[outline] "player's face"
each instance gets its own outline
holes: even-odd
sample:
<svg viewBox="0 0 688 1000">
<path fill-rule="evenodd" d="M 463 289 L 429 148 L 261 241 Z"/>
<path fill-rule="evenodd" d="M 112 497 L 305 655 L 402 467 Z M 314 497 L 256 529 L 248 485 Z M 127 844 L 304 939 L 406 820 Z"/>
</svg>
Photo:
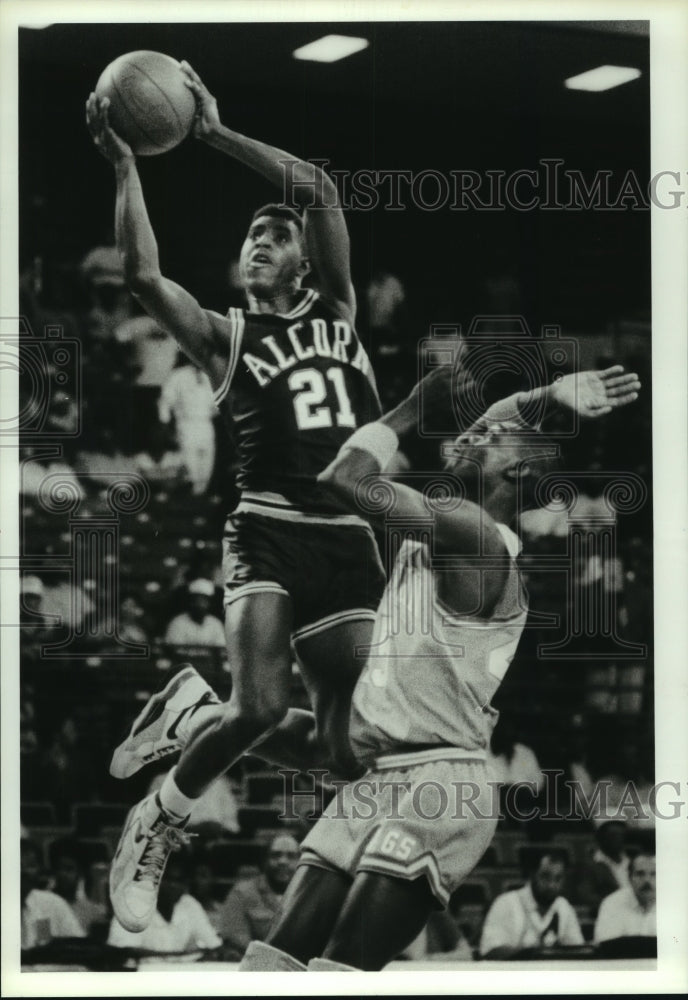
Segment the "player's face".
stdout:
<svg viewBox="0 0 688 1000">
<path fill-rule="evenodd" d="M 446 465 L 447 470 L 462 479 L 468 486 L 479 481 L 485 486 L 491 478 L 502 475 L 503 471 L 521 458 L 521 444 L 518 437 L 496 430 L 483 430 L 471 429 L 460 435 L 455 441 L 452 447 L 452 454 Z"/>
<path fill-rule="evenodd" d="M 633 862 L 629 875 L 631 886 L 637 898 L 642 905 L 647 906 L 654 903 L 656 895 L 656 863 L 654 857 L 638 856 Z"/>
<path fill-rule="evenodd" d="M 241 280 L 244 288 L 259 296 L 265 296 L 293 288 L 295 283 L 305 272 L 302 237 L 294 222 L 277 217 L 263 216 L 253 221 L 242 247 L 239 264 Z"/>
</svg>

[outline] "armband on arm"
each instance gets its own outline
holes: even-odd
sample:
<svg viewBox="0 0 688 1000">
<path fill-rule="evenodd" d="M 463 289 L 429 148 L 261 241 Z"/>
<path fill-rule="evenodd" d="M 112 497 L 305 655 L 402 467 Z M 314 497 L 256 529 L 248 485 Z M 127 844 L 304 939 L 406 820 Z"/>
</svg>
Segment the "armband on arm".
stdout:
<svg viewBox="0 0 688 1000">
<path fill-rule="evenodd" d="M 358 449 L 368 452 L 378 463 L 382 472 L 389 465 L 398 449 L 399 443 L 397 434 L 389 427 L 379 422 L 371 422 L 356 430 L 352 436 L 348 438 L 340 450 L 342 456 L 352 449 Z"/>
</svg>

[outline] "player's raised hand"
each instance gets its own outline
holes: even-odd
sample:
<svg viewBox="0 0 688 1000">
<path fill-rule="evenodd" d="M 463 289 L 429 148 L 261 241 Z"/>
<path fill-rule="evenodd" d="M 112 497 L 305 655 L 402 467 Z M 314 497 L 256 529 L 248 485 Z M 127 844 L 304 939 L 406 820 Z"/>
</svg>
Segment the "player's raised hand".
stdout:
<svg viewBox="0 0 688 1000">
<path fill-rule="evenodd" d="M 221 123 L 216 99 L 210 93 L 199 76 L 186 60 L 182 60 L 180 64 L 185 77 L 186 84 L 193 93 L 196 100 L 197 110 L 194 126 L 194 134 L 199 138 L 207 138 L 219 127 Z"/>
<path fill-rule="evenodd" d="M 109 99 L 105 97 L 98 99 L 95 94 L 91 93 L 86 103 L 86 116 L 87 124 L 95 145 L 99 152 L 115 166 L 126 159 L 135 159 L 131 148 L 112 128 L 109 122 Z"/>
<path fill-rule="evenodd" d="M 579 372 L 565 376 L 555 383 L 552 390 L 554 400 L 559 404 L 589 418 L 596 418 L 609 413 L 614 409 L 625 406 L 637 399 L 641 384 L 636 373 L 626 373 L 622 365 L 616 365 L 604 370 Z"/>
</svg>

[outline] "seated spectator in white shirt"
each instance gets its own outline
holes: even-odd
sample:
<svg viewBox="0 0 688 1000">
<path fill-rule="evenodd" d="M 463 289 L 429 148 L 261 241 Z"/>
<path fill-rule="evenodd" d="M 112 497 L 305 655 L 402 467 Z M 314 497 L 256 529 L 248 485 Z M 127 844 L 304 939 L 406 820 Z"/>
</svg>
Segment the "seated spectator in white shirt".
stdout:
<svg viewBox="0 0 688 1000">
<path fill-rule="evenodd" d="M 84 932 L 77 918 L 66 901 L 51 891 L 39 889 L 42 868 L 39 849 L 36 844 L 29 840 L 22 840 L 20 847 L 21 946 L 22 950 L 45 945 L 55 938 L 67 938 L 84 937 Z"/>
<path fill-rule="evenodd" d="M 107 881 L 108 865 L 104 863 L 87 864 L 83 856 L 83 848 L 78 843 L 66 841 L 57 846 L 53 853 L 52 869 L 53 873 L 52 890 L 67 903 L 79 922 L 85 934 L 90 938 L 105 940 L 109 923 L 109 910 L 107 902 Z"/>
<path fill-rule="evenodd" d="M 209 612 L 214 594 L 214 585 L 210 580 L 198 579 L 191 582 L 188 587 L 187 610 L 173 618 L 166 629 L 165 642 L 171 645 L 204 646 L 225 648 L 225 635 L 222 623 Z"/>
<path fill-rule="evenodd" d="M 619 889 L 602 900 L 594 930 L 594 942 L 599 943 L 623 937 L 656 937 L 656 892 L 655 855 L 642 851 L 630 861 L 629 872 L 630 886 Z"/>
<path fill-rule="evenodd" d="M 566 872 L 566 861 L 553 849 L 542 854 L 530 879 L 524 887 L 497 896 L 486 916 L 479 949 L 481 957 L 491 959 L 507 959 L 516 957 L 524 950 L 583 945 L 584 941 L 575 911 L 562 894 Z"/>
<path fill-rule="evenodd" d="M 296 869 L 299 855 L 299 844 L 290 834 L 278 833 L 273 838 L 268 848 L 261 873 L 251 878 L 238 881 L 228 895 L 217 917 L 216 925 L 224 941 L 223 958 L 228 961 L 239 960 L 252 940 L 265 941 L 272 926 L 282 912 L 283 898 Z"/>
<path fill-rule="evenodd" d="M 628 872 L 630 859 L 625 849 L 626 837 L 626 824 L 621 821 L 603 821 L 597 828 L 595 834 L 597 845 L 588 862 L 582 868 L 577 879 L 577 899 L 590 906 L 596 914 L 602 900 L 616 890 L 630 885 Z"/>
<path fill-rule="evenodd" d="M 135 933 L 128 931 L 113 917 L 107 944 L 117 947 L 133 948 L 158 953 L 182 953 L 213 951 L 221 946 L 222 941 L 212 926 L 203 907 L 189 892 L 188 861 L 182 857 L 173 855 L 169 860 L 159 888 L 158 907 L 145 931 Z"/>
<path fill-rule="evenodd" d="M 174 369 L 163 386 L 158 408 L 160 421 L 167 424 L 174 417 L 179 447 L 184 459 L 194 495 L 202 495 L 206 490 L 212 475 L 215 456 L 215 433 L 213 421 L 218 412 L 214 402 L 213 392 L 208 376 L 194 364 L 185 364 Z"/>
</svg>

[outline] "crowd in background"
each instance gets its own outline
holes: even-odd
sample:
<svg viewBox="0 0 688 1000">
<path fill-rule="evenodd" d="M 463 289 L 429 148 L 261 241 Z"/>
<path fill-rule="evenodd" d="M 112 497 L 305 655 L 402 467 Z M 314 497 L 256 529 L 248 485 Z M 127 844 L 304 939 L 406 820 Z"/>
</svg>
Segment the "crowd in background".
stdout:
<svg viewBox="0 0 688 1000">
<path fill-rule="evenodd" d="M 256 831 L 241 825 L 242 807 L 250 807 L 251 768 L 244 760 L 232 769 L 199 820 L 197 842 L 169 863 L 157 919 L 140 941 L 113 925 L 106 892 L 107 849 L 90 861 L 74 815 L 79 804 L 133 802 L 138 790 L 119 787 L 106 776 L 109 754 L 137 701 L 179 657 L 192 659 L 226 695 L 230 682 L 224 651 L 219 543 L 224 515 L 235 500 L 232 439 L 219 421 L 207 377 L 181 357 L 174 340 L 138 309 L 125 284 L 115 248 L 99 246 L 47 284 L 42 261 L 34 261 L 21 276 L 26 341 L 51 325 L 80 344 L 80 354 L 66 382 L 55 381 L 44 425 L 55 448 L 27 439 L 20 450 L 23 532 L 34 553 L 55 558 L 54 568 L 33 567 L 23 573 L 21 591 L 21 803 L 47 805 L 56 834 L 50 839 L 27 821 L 22 848 L 22 942 L 29 949 L 57 937 L 91 937 L 101 943 L 163 951 L 195 951 L 235 959 L 250 936 L 263 936 L 291 874 L 307 820 L 284 825 L 262 840 L 260 869 L 230 886 L 215 871 L 207 846 L 220 838 L 250 840 Z M 615 551 L 583 543 L 569 571 L 543 572 L 525 567 L 534 613 L 564 616 L 571 601 L 603 594 L 613 612 L 613 645 L 601 649 L 597 635 L 579 634 L 565 656 L 541 653 L 554 634 L 535 617 L 497 699 L 502 716 L 492 746 L 493 765 L 504 790 L 524 780 L 533 783 L 523 802 L 542 803 L 550 768 L 590 791 L 599 780 L 609 781 L 617 801 L 630 780 L 646 798 L 653 779 L 651 506 L 620 520 Z M 501 826 L 538 845 L 572 829 L 585 840 L 585 860 L 574 859 L 541 852 L 522 887 L 501 894 L 490 887 L 477 922 L 467 922 L 465 900 L 459 895 L 446 914 L 433 919 L 406 957 L 486 955 L 494 951 L 598 940 L 629 911 L 628 926 L 646 936 L 654 912 L 651 819 L 629 816 L 622 823 L 563 819 L 559 825 L 507 817 Z M 71 544 L 70 520 L 45 507 L 41 486 L 51 474 L 72 485 L 82 519 L 102 515 L 112 475 L 135 472 L 151 486 L 150 503 L 134 514 L 120 516 L 116 607 L 98 579 L 70 576 L 58 563 Z M 429 331 L 415 324 L 412 293 L 397 276 L 380 270 L 360 293 L 362 338 L 369 348 L 385 410 L 403 398 L 419 376 L 417 341 Z M 650 428 L 647 401 L 620 421 L 588 427 L 564 447 L 567 466 L 591 474 L 582 489 L 592 525 L 601 509 L 598 472 L 629 471 L 649 480 Z M 567 516 L 554 504 L 523 517 L 526 556 L 555 557 L 567 554 Z M 441 442 L 434 438 L 407 442 L 410 466 L 429 473 L 438 466 Z M 519 937 L 511 916 L 519 891 L 533 917 Z M 644 355 L 622 359 L 649 385 L 649 345 Z M 621 641 L 647 647 L 635 657 L 615 656 Z M 45 658 L 44 647 L 66 642 L 64 655 Z M 305 693 L 294 672 L 294 701 L 305 705 Z M 585 908 L 589 925 L 583 937 L 575 907 Z M 26 400 L 32 390 L 28 379 L 19 384 Z"/>
</svg>

